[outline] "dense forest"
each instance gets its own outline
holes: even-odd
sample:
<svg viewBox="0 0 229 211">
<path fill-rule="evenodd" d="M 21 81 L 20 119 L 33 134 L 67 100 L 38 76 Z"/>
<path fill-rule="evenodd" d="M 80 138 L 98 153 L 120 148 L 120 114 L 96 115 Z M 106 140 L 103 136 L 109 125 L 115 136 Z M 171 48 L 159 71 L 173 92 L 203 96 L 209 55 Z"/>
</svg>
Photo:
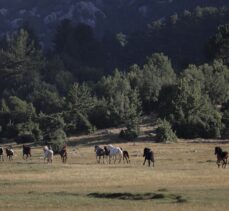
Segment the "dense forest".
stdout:
<svg viewBox="0 0 229 211">
<path fill-rule="evenodd" d="M 2 39 L 0 45 L 0 142 L 12 140 L 19 143 L 30 142 L 51 142 L 57 147 L 63 143 L 67 136 L 80 133 L 92 133 L 97 129 L 121 126 L 127 128 L 119 133 L 124 139 L 132 140 L 139 135 L 139 126 L 144 115 L 155 114 L 158 118 L 157 141 L 174 140 L 178 137 L 187 138 L 228 138 L 229 120 L 229 24 L 229 9 L 225 7 L 197 7 L 192 11 L 186 10 L 179 14 L 175 14 L 149 23 L 145 28 L 128 34 L 122 33 L 107 33 L 101 40 L 96 36 L 92 28 L 85 24 L 75 24 L 66 19 L 59 23 L 50 48 L 45 50 L 40 46 L 38 37 L 30 26 L 25 25 Z"/>
</svg>

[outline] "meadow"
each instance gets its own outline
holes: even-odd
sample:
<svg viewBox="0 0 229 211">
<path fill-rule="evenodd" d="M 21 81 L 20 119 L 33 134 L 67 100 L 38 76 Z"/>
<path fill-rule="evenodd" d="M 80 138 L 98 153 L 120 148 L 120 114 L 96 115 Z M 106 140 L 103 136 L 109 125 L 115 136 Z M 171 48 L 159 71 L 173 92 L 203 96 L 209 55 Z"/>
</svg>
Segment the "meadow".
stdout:
<svg viewBox="0 0 229 211">
<path fill-rule="evenodd" d="M 130 164 L 122 163 L 111 164 L 103 163 L 98 164 L 95 159 L 94 144 L 99 143 L 103 146 L 107 140 L 99 140 L 95 139 L 88 141 L 83 141 L 79 139 L 74 139 L 70 140 L 68 149 L 69 155 L 67 163 L 63 165 L 59 156 L 54 156 L 54 160 L 52 164 L 44 164 L 42 148 L 39 146 L 32 146 L 32 159 L 27 161 L 22 159 L 22 149 L 20 145 L 15 145 L 14 147 L 16 154 L 13 161 L 0 162 L 0 210 L 164 210 L 226 210 L 229 206 L 229 168 L 223 169 L 217 167 L 214 152 L 214 147 L 220 145 L 225 150 L 229 151 L 229 144 L 203 143 L 195 143 L 180 141 L 174 144 L 162 144 L 149 142 L 140 140 L 136 143 L 128 142 L 125 143 L 121 142 L 113 144 L 129 151 L 131 162 Z M 143 147 L 151 147 L 155 153 L 155 167 L 143 166 Z"/>
</svg>

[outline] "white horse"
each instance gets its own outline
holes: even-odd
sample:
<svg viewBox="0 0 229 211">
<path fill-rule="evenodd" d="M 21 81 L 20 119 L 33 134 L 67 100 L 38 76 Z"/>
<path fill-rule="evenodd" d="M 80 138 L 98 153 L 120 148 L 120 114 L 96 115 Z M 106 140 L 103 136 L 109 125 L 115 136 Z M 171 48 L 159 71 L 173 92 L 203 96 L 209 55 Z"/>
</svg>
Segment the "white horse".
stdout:
<svg viewBox="0 0 229 211">
<path fill-rule="evenodd" d="M 123 156 L 123 153 L 120 147 L 115 147 L 110 144 L 107 146 L 107 148 L 109 151 L 109 163 L 110 163 L 112 156 L 114 160 L 114 164 L 116 161 L 118 155 L 119 158 L 119 163 L 120 163 Z"/>
<path fill-rule="evenodd" d="M 43 148 L 44 154 L 44 164 L 47 159 L 47 163 L 50 163 L 48 162 L 52 163 L 53 158 L 53 154 L 54 154 L 53 150 L 48 148 L 48 146 L 44 146 Z"/>
</svg>

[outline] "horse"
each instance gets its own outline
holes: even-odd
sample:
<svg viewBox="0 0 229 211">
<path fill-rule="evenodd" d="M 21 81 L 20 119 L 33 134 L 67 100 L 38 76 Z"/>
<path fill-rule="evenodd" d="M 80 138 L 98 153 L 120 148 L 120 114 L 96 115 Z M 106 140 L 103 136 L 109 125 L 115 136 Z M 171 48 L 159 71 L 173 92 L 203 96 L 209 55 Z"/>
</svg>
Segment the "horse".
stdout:
<svg viewBox="0 0 229 211">
<path fill-rule="evenodd" d="M 66 163 L 67 159 L 67 147 L 65 144 L 63 147 L 59 152 L 59 153 L 61 157 L 61 159 L 63 163 Z"/>
<path fill-rule="evenodd" d="M 143 163 L 144 166 L 147 159 L 148 161 L 148 165 L 150 168 L 150 160 L 153 164 L 154 167 L 154 155 L 153 151 L 149 148 L 144 148 L 143 157 L 145 157 L 145 159 Z"/>
<path fill-rule="evenodd" d="M 228 156 L 228 152 L 222 150 L 221 147 L 215 147 L 215 155 L 217 155 L 217 159 L 216 164 L 218 165 L 218 169 L 220 166 L 221 160 L 222 162 L 222 168 L 226 168 Z"/>
<path fill-rule="evenodd" d="M 120 147 L 115 147 L 110 144 L 107 146 L 107 150 L 109 151 L 109 165 L 111 161 L 111 157 L 115 158 L 114 159 L 114 163 L 115 163 L 117 158 L 116 156 L 119 156 L 119 163 L 120 163 L 123 156 L 123 153 Z"/>
<path fill-rule="evenodd" d="M 107 154 L 106 151 L 107 150 L 103 149 L 97 145 L 96 144 L 94 150 L 96 154 L 96 160 L 99 164 L 102 156 L 103 158 L 103 162 L 104 164 L 104 159 L 105 155 L 109 155 L 109 151 Z"/>
<path fill-rule="evenodd" d="M 4 154 L 4 150 L 1 146 L 0 149 L 0 160 L 3 161 L 4 161 L 4 156 L 3 158 Z"/>
<path fill-rule="evenodd" d="M 127 150 L 123 150 L 124 149 L 120 148 L 121 149 L 123 153 L 123 164 L 125 161 L 125 159 L 127 163 L 130 163 L 129 154 Z"/>
<path fill-rule="evenodd" d="M 29 146 L 27 146 L 23 144 L 23 151 L 22 149 L 23 153 L 23 159 L 26 159 L 27 160 L 29 156 L 31 160 L 31 147 Z"/>
<path fill-rule="evenodd" d="M 52 149 L 50 148 L 49 150 L 48 146 L 44 146 L 43 148 L 44 154 L 44 164 L 47 159 L 47 163 L 50 163 L 48 162 L 52 163 L 53 158 L 53 154 L 54 154 Z"/>
<path fill-rule="evenodd" d="M 14 152 L 11 146 L 9 147 L 8 147 L 4 150 L 6 150 L 6 154 L 9 160 L 11 161 L 13 156 L 14 156 Z"/>
</svg>

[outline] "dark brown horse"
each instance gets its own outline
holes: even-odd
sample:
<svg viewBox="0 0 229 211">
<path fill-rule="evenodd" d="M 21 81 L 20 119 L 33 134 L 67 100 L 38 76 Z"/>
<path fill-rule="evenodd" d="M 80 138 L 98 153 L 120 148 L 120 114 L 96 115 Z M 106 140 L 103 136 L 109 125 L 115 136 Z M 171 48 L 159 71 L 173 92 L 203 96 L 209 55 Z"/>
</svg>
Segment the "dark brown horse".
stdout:
<svg viewBox="0 0 229 211">
<path fill-rule="evenodd" d="M 3 161 L 4 161 L 4 156 L 3 158 L 4 154 L 4 150 L 1 146 L 0 149 L 0 160 Z"/>
<path fill-rule="evenodd" d="M 6 153 L 7 156 L 10 161 L 11 161 L 13 156 L 14 156 L 14 152 L 11 146 L 9 147 L 8 147 L 5 149 Z"/>
<path fill-rule="evenodd" d="M 65 144 L 63 147 L 59 152 L 59 153 L 61 157 L 62 162 L 65 163 L 67 162 L 67 147 Z"/>
<path fill-rule="evenodd" d="M 220 166 L 222 161 L 222 168 L 226 168 L 228 156 L 228 152 L 222 150 L 221 147 L 215 147 L 215 155 L 217 155 L 217 160 L 216 162 L 218 166 L 219 169 Z"/>
<path fill-rule="evenodd" d="M 23 153 L 23 159 L 26 159 L 27 160 L 29 156 L 31 160 L 31 147 L 29 146 L 27 146 L 23 144 L 23 151 L 22 149 Z"/>
<path fill-rule="evenodd" d="M 145 159 L 143 163 L 144 166 L 147 159 L 148 161 L 148 165 L 150 168 L 150 164 L 152 161 L 154 167 L 154 155 L 153 151 L 149 148 L 144 148 L 143 157 L 145 157 Z"/>
<path fill-rule="evenodd" d="M 123 150 L 124 149 L 120 148 L 121 149 L 123 153 L 123 164 L 125 161 L 125 159 L 127 163 L 130 163 L 129 154 L 127 150 Z"/>
<path fill-rule="evenodd" d="M 103 159 L 103 164 L 104 162 L 104 158 L 106 154 L 105 150 L 100 147 L 97 145 L 96 144 L 94 150 L 96 154 L 96 160 L 99 164 L 102 156 Z"/>
</svg>

